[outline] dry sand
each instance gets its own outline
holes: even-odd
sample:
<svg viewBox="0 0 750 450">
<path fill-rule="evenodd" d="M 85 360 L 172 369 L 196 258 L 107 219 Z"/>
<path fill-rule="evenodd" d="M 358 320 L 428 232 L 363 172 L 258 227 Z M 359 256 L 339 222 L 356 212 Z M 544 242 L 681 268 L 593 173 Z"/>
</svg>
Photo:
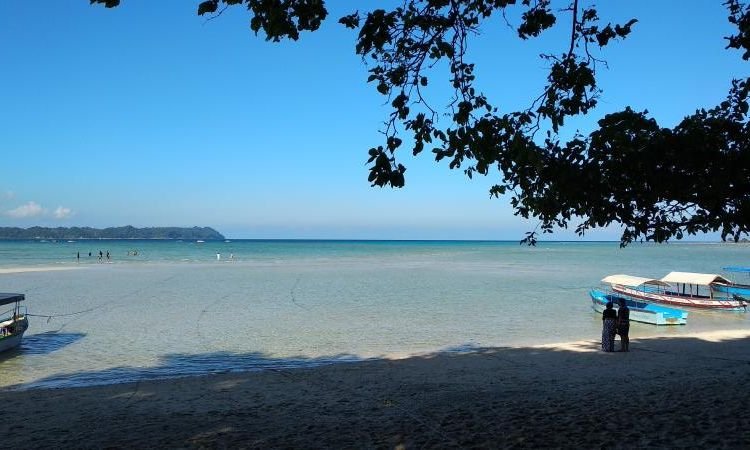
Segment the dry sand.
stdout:
<svg viewBox="0 0 750 450">
<path fill-rule="evenodd" d="M 493 348 L 457 354 L 442 353 L 398 359 L 345 363 L 316 368 L 228 374 L 95 387 L 47 390 L 1 391 L 0 399 L 5 412 L 0 423 L 0 435 L 5 448 L 153 447 L 270 448 L 489 448 L 505 447 L 626 448 L 658 447 L 750 448 L 750 331 L 696 334 L 688 337 L 633 339 L 630 353 L 602 353 L 597 342 L 581 342 L 518 348 Z"/>
</svg>

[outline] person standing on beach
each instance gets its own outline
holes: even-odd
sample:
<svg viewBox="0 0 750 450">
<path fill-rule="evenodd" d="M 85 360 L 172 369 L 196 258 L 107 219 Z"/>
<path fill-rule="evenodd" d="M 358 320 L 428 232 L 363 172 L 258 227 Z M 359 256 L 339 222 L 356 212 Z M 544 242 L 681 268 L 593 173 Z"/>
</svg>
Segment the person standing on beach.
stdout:
<svg viewBox="0 0 750 450">
<path fill-rule="evenodd" d="M 80 262 L 80 252 L 77 252 L 77 262 Z"/>
<path fill-rule="evenodd" d="M 613 307 L 612 302 L 608 302 L 604 311 L 602 321 L 603 321 L 602 338 L 602 350 L 606 352 L 614 352 L 614 347 L 615 336 L 616 330 L 617 314 Z"/>
<path fill-rule="evenodd" d="M 629 309 L 624 299 L 619 299 L 619 310 L 617 314 L 617 334 L 619 334 L 621 339 L 621 346 L 619 351 L 624 352 L 629 352 Z"/>
</svg>

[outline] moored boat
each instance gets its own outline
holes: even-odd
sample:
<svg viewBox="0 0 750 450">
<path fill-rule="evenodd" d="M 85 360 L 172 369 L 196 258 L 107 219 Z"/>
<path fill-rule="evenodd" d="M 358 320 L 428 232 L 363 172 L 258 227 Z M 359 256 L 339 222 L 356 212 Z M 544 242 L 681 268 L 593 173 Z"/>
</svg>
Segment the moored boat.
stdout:
<svg viewBox="0 0 750 450">
<path fill-rule="evenodd" d="M 738 295 L 746 298 L 750 298 L 750 278 L 742 282 L 738 282 L 739 277 L 743 275 L 746 277 L 750 277 L 750 267 L 728 266 L 721 269 L 728 274 L 730 273 L 735 275 L 729 284 L 716 283 L 713 287 L 714 291 L 727 295 Z"/>
<path fill-rule="evenodd" d="M 16 347 L 20 344 L 23 335 L 28 327 L 28 321 L 25 307 L 20 304 L 25 300 L 25 294 L 0 293 L 0 309 L 10 305 L 10 309 L 0 313 L 0 352 Z"/>
<path fill-rule="evenodd" d="M 660 280 L 671 285 L 666 291 L 672 304 L 707 309 L 717 309 L 731 311 L 747 311 L 747 300 L 740 296 L 729 293 L 723 293 L 719 291 L 720 287 L 731 284 L 731 281 L 720 275 L 686 272 L 671 272 Z"/>
<path fill-rule="evenodd" d="M 684 307 L 730 311 L 745 311 L 748 303 L 742 298 L 732 295 L 722 294 L 714 290 L 713 286 L 730 283 L 727 279 L 715 274 L 707 274 L 684 272 L 670 272 L 668 275 L 658 280 L 624 275 L 613 275 L 605 277 L 602 281 L 611 285 L 613 292 L 640 301 L 664 304 L 680 307 Z"/>
<path fill-rule="evenodd" d="M 655 325 L 685 325 L 687 321 L 688 312 L 677 309 L 648 303 L 612 293 L 607 293 L 593 288 L 590 292 L 593 305 L 593 309 L 600 313 L 604 311 L 608 302 L 612 302 L 615 309 L 619 309 L 619 300 L 624 299 L 630 311 L 630 320 Z"/>
</svg>

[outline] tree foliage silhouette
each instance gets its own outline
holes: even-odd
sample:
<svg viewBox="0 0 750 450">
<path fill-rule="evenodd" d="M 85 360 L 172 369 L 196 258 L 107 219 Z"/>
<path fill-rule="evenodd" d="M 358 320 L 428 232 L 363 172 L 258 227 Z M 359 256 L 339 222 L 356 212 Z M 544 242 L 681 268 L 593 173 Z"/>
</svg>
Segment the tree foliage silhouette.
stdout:
<svg viewBox="0 0 750 450">
<path fill-rule="evenodd" d="M 632 18 L 620 24 L 603 23 L 594 6 L 584 6 L 577 0 L 403 0 L 398 7 L 357 12 L 339 18 L 339 24 L 358 31 L 355 50 L 368 65 L 368 81 L 393 107 L 385 122 L 383 144 L 369 149 L 369 180 L 373 186 L 403 188 L 406 168 L 395 158 L 402 147 L 410 147 L 414 156 L 429 148 L 437 161 L 447 160 L 450 169 L 462 169 L 468 177 L 496 173 L 500 181 L 490 189 L 490 196 L 509 195 L 516 216 L 539 219 L 539 229 L 529 232 L 522 242 L 534 244 L 540 232 L 547 233 L 574 225 L 579 236 L 591 229 L 616 224 L 622 225 L 621 246 L 639 239 L 660 242 L 704 232 L 720 232 L 723 239 L 738 240 L 750 230 L 750 159 L 748 119 L 748 79 L 733 79 L 726 100 L 712 109 L 700 109 L 673 128 L 660 127 L 647 111 L 625 110 L 605 116 L 588 136 L 578 135 L 564 143 L 559 134 L 568 117 L 585 114 L 596 106 L 601 93 L 596 82 L 597 59 L 592 51 L 628 37 L 638 20 Z M 570 38 L 566 53 L 541 55 L 550 64 L 546 84 L 525 110 L 503 112 L 475 87 L 475 65 L 467 59 L 467 42 L 491 16 L 505 15 L 511 8 L 519 8 L 520 22 L 516 28 L 519 39 L 533 39 L 554 26 L 569 26 Z M 245 6 L 251 15 L 250 28 L 270 41 L 298 40 L 303 32 L 317 30 L 328 15 L 324 0 L 209 0 L 199 3 L 197 14 L 215 16 L 232 6 Z M 750 58 L 750 7 L 739 0 L 725 0 L 729 20 L 736 28 L 736 34 L 726 37 L 728 49 L 741 50 L 744 61 Z M 424 94 L 430 82 L 431 69 L 440 63 L 448 67 L 454 96 L 446 109 L 432 107 Z M 120 0 L 89 0 L 110 7 L 118 6 Z M 438 124 L 440 115 L 449 116 Z"/>
</svg>

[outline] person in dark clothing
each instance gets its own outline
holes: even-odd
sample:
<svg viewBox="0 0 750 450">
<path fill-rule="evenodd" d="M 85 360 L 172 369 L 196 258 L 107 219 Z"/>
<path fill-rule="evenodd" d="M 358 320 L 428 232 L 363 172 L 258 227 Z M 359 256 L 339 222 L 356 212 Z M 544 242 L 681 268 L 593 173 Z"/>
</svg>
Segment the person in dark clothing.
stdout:
<svg viewBox="0 0 750 450">
<path fill-rule="evenodd" d="M 602 350 L 606 352 L 614 352 L 614 344 L 616 328 L 617 314 L 613 307 L 612 302 L 608 302 L 604 311 L 602 321 L 603 321 L 602 338 Z"/>
<path fill-rule="evenodd" d="M 617 329 L 617 334 L 619 334 L 621 339 L 621 346 L 619 351 L 625 352 L 629 352 L 629 309 L 624 299 L 619 299 L 619 310 L 617 314 L 617 321 L 616 325 Z"/>
</svg>

